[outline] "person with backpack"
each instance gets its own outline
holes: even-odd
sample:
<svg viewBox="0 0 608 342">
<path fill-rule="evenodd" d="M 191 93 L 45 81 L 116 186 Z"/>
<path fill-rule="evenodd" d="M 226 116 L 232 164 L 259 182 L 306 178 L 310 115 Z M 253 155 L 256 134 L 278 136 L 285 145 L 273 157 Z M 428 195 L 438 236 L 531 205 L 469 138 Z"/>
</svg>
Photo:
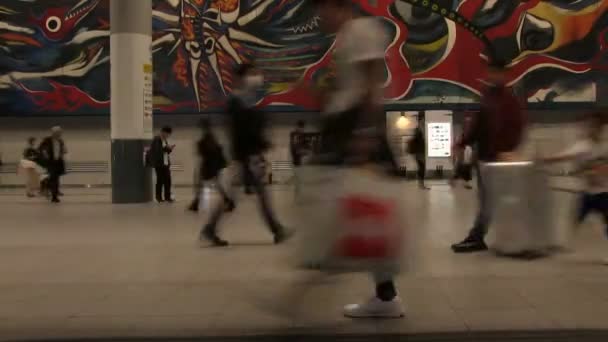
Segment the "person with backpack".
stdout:
<svg viewBox="0 0 608 342">
<path fill-rule="evenodd" d="M 495 162 L 509 159 L 513 152 L 517 150 L 523 141 L 525 128 L 527 124 L 527 117 L 514 93 L 506 85 L 506 62 L 498 58 L 491 58 L 488 70 L 488 81 L 490 85 L 482 94 L 480 110 L 472 121 L 470 129 L 465 132 L 465 136 L 455 146 L 455 150 L 463 150 L 467 146 L 474 146 L 476 150 L 477 161 L 474 166 L 477 176 L 477 186 L 479 205 L 479 210 L 473 226 L 464 240 L 451 246 L 454 253 L 466 253 L 484 251 L 488 249 L 485 240 L 491 220 L 491 209 L 489 201 L 489 191 L 479 170 L 479 163 Z"/>
</svg>

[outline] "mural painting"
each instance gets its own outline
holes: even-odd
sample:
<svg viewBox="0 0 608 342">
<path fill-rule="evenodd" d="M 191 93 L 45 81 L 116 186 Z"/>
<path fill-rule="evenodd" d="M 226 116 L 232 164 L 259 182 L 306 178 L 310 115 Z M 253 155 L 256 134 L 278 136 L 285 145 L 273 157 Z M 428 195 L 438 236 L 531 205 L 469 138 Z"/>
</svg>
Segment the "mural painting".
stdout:
<svg viewBox="0 0 608 342">
<path fill-rule="evenodd" d="M 491 50 L 509 62 L 509 82 L 528 103 L 547 109 L 563 103 L 593 104 L 597 96 L 596 83 L 607 76 L 608 0 L 374 0 L 353 0 L 353 5 L 360 14 L 380 17 L 391 39 L 386 49 L 385 86 L 386 103 L 405 106 L 442 103 L 446 106 L 476 103 L 484 84 L 484 61 Z M 266 85 L 258 103 L 272 110 L 315 110 L 318 102 L 310 89 L 327 87 L 333 76 L 332 52 L 336 38 L 321 31 L 322 18 L 318 17 L 307 0 L 153 0 L 153 38 L 155 111 L 162 113 L 219 112 L 233 88 L 232 71 L 239 63 L 254 62 L 265 72 Z M 0 3 L 0 115 L 108 114 L 109 110 L 109 0 L 7 0 Z"/>
</svg>

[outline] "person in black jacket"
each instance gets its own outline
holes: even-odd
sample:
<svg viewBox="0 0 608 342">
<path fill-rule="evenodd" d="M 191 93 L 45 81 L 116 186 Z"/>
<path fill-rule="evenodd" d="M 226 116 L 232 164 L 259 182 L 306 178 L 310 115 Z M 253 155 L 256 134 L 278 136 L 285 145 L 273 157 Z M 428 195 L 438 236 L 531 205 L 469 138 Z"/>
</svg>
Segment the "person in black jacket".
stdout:
<svg viewBox="0 0 608 342">
<path fill-rule="evenodd" d="M 305 122 L 301 120 L 297 122 L 296 129 L 290 133 L 290 153 L 292 158 L 292 162 L 294 167 L 298 167 L 302 165 L 302 158 L 305 154 L 306 149 L 306 145 L 304 139 L 304 132 Z"/>
<path fill-rule="evenodd" d="M 46 168 L 49 176 L 47 182 L 48 187 L 51 195 L 51 202 L 56 203 L 60 202 L 59 198 L 60 194 L 59 188 L 60 186 L 60 177 L 65 174 L 66 169 L 64 157 L 67 152 L 64 141 L 62 138 L 62 129 L 58 126 L 52 128 L 52 132 L 51 136 L 44 138 L 40 145 L 39 149 L 43 166 Z"/>
<path fill-rule="evenodd" d="M 262 178 L 262 171 L 259 166 L 263 153 L 269 149 L 270 144 L 265 135 L 266 120 L 263 113 L 255 108 L 256 92 L 263 84 L 263 76 L 250 64 L 241 64 L 236 72 L 236 87 L 229 99 L 227 105 L 227 111 L 230 121 L 230 137 L 232 144 L 233 159 L 240 164 L 243 175 L 249 181 L 259 200 L 261 212 L 266 223 L 273 235 L 275 243 L 281 243 L 290 236 L 285 229 L 276 219 L 270 205 L 270 200 L 265 188 Z M 200 234 L 200 239 L 209 241 L 216 246 L 225 246 L 229 243 L 217 236 L 217 226 L 225 210 L 224 205 L 220 205 L 211 215 L 209 222 L 205 225 Z"/>
<path fill-rule="evenodd" d="M 418 124 L 414 132 L 414 136 L 410 142 L 408 147 L 409 153 L 413 155 L 416 161 L 417 165 L 417 177 L 420 189 L 429 190 L 429 188 L 425 185 L 426 165 L 426 143 L 424 133 L 424 118 L 419 115 L 418 120 Z"/>
<path fill-rule="evenodd" d="M 298 174 L 299 170 L 298 169 L 302 164 L 302 160 L 306 153 L 307 148 L 304 134 L 305 122 L 301 120 L 297 122 L 296 129 L 290 133 L 290 152 L 294 169 L 294 192 L 296 199 L 299 197 L 300 189 L 300 184 Z"/>
<path fill-rule="evenodd" d="M 195 197 L 189 207 L 190 211 L 198 212 L 200 201 L 200 194 L 201 186 L 206 182 L 213 182 L 216 188 L 222 197 L 228 211 L 232 211 L 235 206 L 234 202 L 228 194 L 219 178 L 221 170 L 227 168 L 227 162 L 222 147 L 217 140 L 211 129 L 210 121 L 204 119 L 200 125 L 203 132 L 201 139 L 197 143 L 197 152 L 200 162 L 195 183 Z"/>
<path fill-rule="evenodd" d="M 161 129 L 160 134 L 153 139 L 148 156 L 148 163 L 155 169 L 156 177 L 156 183 L 155 194 L 157 202 L 161 203 L 166 201 L 167 202 L 172 203 L 171 188 L 172 183 L 170 167 L 171 165 L 171 161 L 170 156 L 176 146 L 169 144 L 168 140 L 172 133 L 172 127 L 166 126 Z"/>
</svg>

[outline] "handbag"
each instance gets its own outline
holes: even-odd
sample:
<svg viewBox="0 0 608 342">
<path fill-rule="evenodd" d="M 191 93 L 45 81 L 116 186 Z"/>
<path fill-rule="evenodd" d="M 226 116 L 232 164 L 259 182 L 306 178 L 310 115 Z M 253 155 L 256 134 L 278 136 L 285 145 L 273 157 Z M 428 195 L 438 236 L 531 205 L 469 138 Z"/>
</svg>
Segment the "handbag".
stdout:
<svg viewBox="0 0 608 342">
<path fill-rule="evenodd" d="M 300 265 L 313 265 L 320 266 L 321 270 L 334 273 L 364 272 L 397 274 L 401 269 L 406 249 L 406 225 L 399 205 L 398 188 L 385 178 L 372 174 L 361 169 L 334 169 L 329 167 L 305 166 L 300 170 L 301 191 L 298 209 L 301 215 L 298 221 L 307 225 L 300 227 L 300 247 L 297 254 Z"/>
<path fill-rule="evenodd" d="M 402 239 L 395 213 L 396 207 L 392 201 L 367 195 L 352 194 L 340 200 L 339 214 L 341 234 L 336 240 L 333 252 L 336 257 L 355 259 L 373 259 L 397 257 L 402 244 Z"/>
</svg>

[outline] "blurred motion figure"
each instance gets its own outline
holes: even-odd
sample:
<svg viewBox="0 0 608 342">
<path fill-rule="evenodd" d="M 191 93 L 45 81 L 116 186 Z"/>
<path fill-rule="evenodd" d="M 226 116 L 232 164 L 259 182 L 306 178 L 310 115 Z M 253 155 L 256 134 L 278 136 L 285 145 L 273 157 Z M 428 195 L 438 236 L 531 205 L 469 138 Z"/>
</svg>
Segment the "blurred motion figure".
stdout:
<svg viewBox="0 0 608 342">
<path fill-rule="evenodd" d="M 488 69 L 488 81 L 490 85 L 482 95 L 480 110 L 472 121 L 469 129 L 455 147 L 456 151 L 464 150 L 469 145 L 475 147 L 478 162 L 474 164 L 477 178 L 479 210 L 474 224 L 467 237 L 461 242 L 452 245 L 453 251 L 457 253 L 483 251 L 487 250 L 487 246 L 484 240 L 491 220 L 491 216 L 488 190 L 479 171 L 479 162 L 493 162 L 508 159 L 513 152 L 519 147 L 523 139 L 526 122 L 525 114 L 513 92 L 505 84 L 506 76 L 505 72 L 506 62 L 492 56 L 491 63 Z"/>
<path fill-rule="evenodd" d="M 274 237 L 274 242 L 278 244 L 286 240 L 290 235 L 276 218 L 271 206 L 269 196 L 262 178 L 264 171 L 263 167 L 264 161 L 263 154 L 269 149 L 270 144 L 265 135 L 266 125 L 266 120 L 263 112 L 255 108 L 257 90 L 263 86 L 263 75 L 251 64 L 241 64 L 236 71 L 236 87 L 228 101 L 226 109 L 230 119 L 230 135 L 233 158 L 240 166 L 245 185 L 257 194 L 261 212 L 266 224 Z M 224 202 L 212 212 L 207 224 L 203 228 L 200 233 L 200 239 L 208 241 L 217 246 L 225 246 L 229 243 L 217 236 L 217 227 L 225 209 Z"/>
<path fill-rule="evenodd" d="M 228 194 L 220 178 L 221 171 L 227 167 L 227 162 L 222 147 L 219 143 L 211 127 L 209 120 L 202 120 L 200 126 L 203 132 L 201 139 L 197 143 L 197 152 L 199 160 L 199 164 L 195 181 L 194 198 L 188 210 L 196 212 L 199 210 L 201 188 L 208 183 L 212 183 L 218 191 L 226 205 L 226 210 L 231 211 L 235 207 L 234 203 Z"/>
<path fill-rule="evenodd" d="M 35 193 L 39 186 L 40 180 L 40 176 L 42 173 L 41 169 L 39 165 L 40 161 L 40 153 L 36 146 L 36 138 L 31 136 L 28 140 L 28 144 L 23 153 L 23 158 L 20 163 L 20 171 L 24 173 L 26 178 L 26 196 L 32 198 L 30 197 L 35 197 Z"/>
<path fill-rule="evenodd" d="M 298 197 L 300 186 L 298 178 L 298 169 L 302 164 L 302 160 L 305 155 L 306 151 L 306 144 L 304 134 L 305 121 L 299 120 L 296 125 L 296 129 L 290 133 L 290 152 L 294 169 L 295 196 Z"/>
<path fill-rule="evenodd" d="M 339 166 L 360 166 L 371 161 L 381 145 L 386 129 L 385 117 L 382 105 L 382 88 L 385 51 L 388 41 L 381 23 L 374 17 L 359 17 L 354 13 L 351 0 L 313 0 L 321 18 L 322 28 L 330 33 L 336 33 L 336 43 L 335 58 L 337 65 L 337 75 L 334 92 L 324 99 L 324 122 L 322 132 L 322 156 L 316 163 Z M 393 279 L 393 274 L 378 273 L 373 275 L 376 285 L 376 293 L 371 299 L 361 304 L 347 305 L 344 309 L 345 316 L 356 318 L 364 317 L 395 318 L 403 316 L 404 312 Z"/>
<path fill-rule="evenodd" d="M 418 114 L 418 122 L 417 126 L 414 131 L 414 135 L 408 144 L 408 151 L 414 158 L 416 162 L 417 166 L 417 177 L 419 188 L 423 190 L 429 190 L 430 188 L 425 185 L 426 167 L 426 140 L 424 132 L 424 122 L 425 120 L 422 114 Z"/>
<path fill-rule="evenodd" d="M 449 181 L 451 186 L 455 186 L 458 180 L 464 180 L 466 189 L 473 189 L 470 183 L 472 179 L 473 167 L 474 160 L 473 159 L 473 148 L 469 145 L 465 145 L 464 147 L 455 149 L 454 154 L 454 168 L 455 170 L 453 178 Z M 467 115 L 464 120 L 463 131 L 459 139 L 456 143 L 457 147 L 463 139 L 464 140 L 471 125 L 471 116 Z"/>
<path fill-rule="evenodd" d="M 587 115 L 584 125 L 585 136 L 568 149 L 554 156 L 542 159 L 546 163 L 552 163 L 570 161 L 574 161 L 576 165 L 575 173 L 584 178 L 585 182 L 585 188 L 580 198 L 577 212 L 576 213 L 576 226 L 580 225 L 587 217 L 591 213 L 596 212 L 602 216 L 605 224 L 605 231 L 608 235 L 608 149 L 603 138 L 604 130 L 607 121 L 604 113 L 597 112 Z M 608 257 L 602 261 L 608 265 Z"/>
</svg>

